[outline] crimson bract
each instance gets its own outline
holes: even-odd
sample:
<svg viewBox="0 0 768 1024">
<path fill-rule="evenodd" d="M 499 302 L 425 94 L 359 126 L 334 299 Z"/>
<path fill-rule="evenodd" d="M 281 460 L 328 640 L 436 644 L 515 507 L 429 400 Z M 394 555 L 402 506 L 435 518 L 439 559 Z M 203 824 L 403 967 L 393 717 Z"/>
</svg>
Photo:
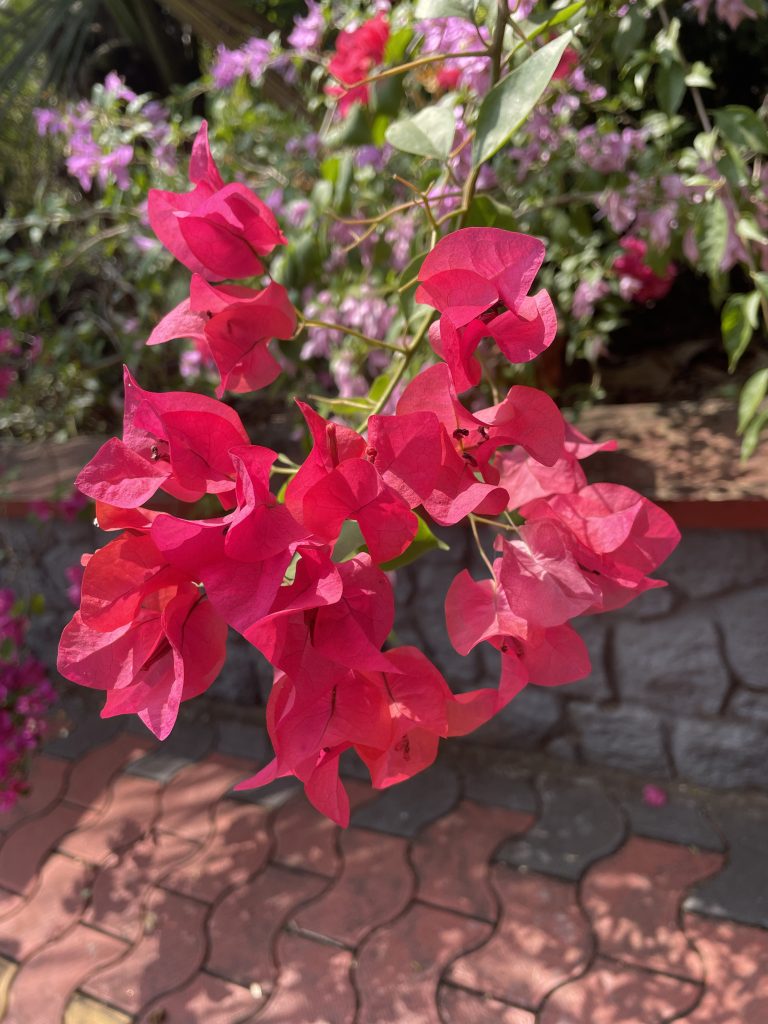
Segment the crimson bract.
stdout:
<svg viewBox="0 0 768 1024">
<path fill-rule="evenodd" d="M 405 780 L 434 762 L 441 738 L 468 733 L 490 719 L 526 686 L 556 686 L 584 677 L 590 670 L 588 652 L 569 620 L 621 606 L 647 589 L 664 585 L 649 576 L 676 546 L 679 534 L 668 514 L 629 489 L 615 484 L 588 484 L 580 462 L 599 448 L 566 422 L 553 400 L 537 389 L 516 384 L 493 405 L 457 397 L 479 382 L 478 344 L 488 338 L 511 362 L 528 362 L 552 342 L 558 325 L 546 291 L 530 292 L 545 252 L 538 239 L 493 228 L 469 228 L 443 236 L 422 263 L 416 298 L 441 314 L 428 333 L 437 360 L 411 378 L 391 414 L 372 414 L 354 428 L 299 402 L 313 446 L 300 466 L 252 440 L 234 410 L 216 398 L 184 393 L 144 392 L 126 370 L 123 438 L 107 441 L 78 477 L 79 489 L 96 500 L 99 525 L 120 535 L 85 561 L 81 605 L 60 641 L 59 669 L 68 679 L 107 691 L 103 715 L 136 713 L 161 740 L 172 730 L 181 703 L 207 690 L 223 666 L 227 627 L 240 632 L 275 667 L 266 720 L 275 758 L 242 786 L 257 786 L 289 774 L 301 780 L 314 806 L 345 826 L 350 804 L 339 776 L 340 755 L 354 750 L 379 788 Z M 193 272 L 189 299 L 161 319 L 148 344 L 186 336 L 207 347 L 222 377 L 218 392 L 252 390 L 273 382 L 280 368 L 267 346 L 294 333 L 297 316 L 283 287 L 266 278 L 263 260 L 285 237 L 266 206 L 243 185 L 224 185 L 209 150 L 205 124 L 194 145 L 190 167 L 191 193 L 153 193 L 149 218 L 160 240 Z M 393 583 L 387 570 L 428 526 L 424 520 L 486 532 L 488 573 L 479 580 L 463 569 L 448 588 L 445 617 L 451 642 L 461 655 L 484 643 L 498 652 L 498 684 L 458 693 L 420 650 L 396 643 Z M 353 84 L 382 56 L 387 23 L 379 18 L 340 38 L 332 73 Z M 194 503 L 212 495 L 221 509 L 198 511 Z M 258 287 L 214 281 L 262 277 Z M 190 503 L 187 516 L 168 508 L 171 501 Z M 364 99 L 352 89 L 341 104 Z"/>
</svg>

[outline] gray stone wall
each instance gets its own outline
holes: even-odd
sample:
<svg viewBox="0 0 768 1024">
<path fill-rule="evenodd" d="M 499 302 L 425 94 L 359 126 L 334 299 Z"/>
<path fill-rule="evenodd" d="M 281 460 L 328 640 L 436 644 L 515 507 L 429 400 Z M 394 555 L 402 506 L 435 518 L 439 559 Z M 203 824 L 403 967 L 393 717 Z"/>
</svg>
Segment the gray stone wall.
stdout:
<svg viewBox="0 0 768 1024">
<path fill-rule="evenodd" d="M 677 778 L 709 786 L 753 786 L 768 790 L 768 534 L 760 531 L 689 530 L 659 574 L 671 583 L 666 589 L 648 592 L 622 611 L 581 619 L 576 624 L 591 651 L 593 670 L 588 679 L 559 688 L 527 687 L 499 716 L 472 737 L 472 742 L 519 749 L 538 749 L 568 760 L 623 769 L 654 779 Z M 47 611 L 33 622 L 29 640 L 38 655 L 53 666 L 59 632 L 73 611 L 66 595 L 65 568 L 106 540 L 87 522 L 0 520 L 0 583 L 26 595 L 43 592 Z M 395 628 L 398 642 L 418 645 L 435 661 L 455 689 L 496 684 L 499 655 L 490 648 L 477 650 L 464 659 L 453 650 L 446 633 L 443 612 L 444 595 L 454 575 L 467 565 L 479 579 L 483 571 L 468 535 L 457 530 L 446 535 L 452 551 L 433 553 L 395 575 L 399 615 Z M 250 646 L 232 634 L 228 664 L 210 694 L 223 700 L 250 705 L 264 699 L 270 684 L 270 668 Z"/>
</svg>

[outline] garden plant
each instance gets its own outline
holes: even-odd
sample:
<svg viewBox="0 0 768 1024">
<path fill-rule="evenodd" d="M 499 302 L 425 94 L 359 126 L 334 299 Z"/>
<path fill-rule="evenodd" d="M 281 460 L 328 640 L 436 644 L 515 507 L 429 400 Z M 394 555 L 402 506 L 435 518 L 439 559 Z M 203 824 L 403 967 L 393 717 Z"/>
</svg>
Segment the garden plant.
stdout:
<svg viewBox="0 0 768 1024">
<path fill-rule="evenodd" d="M 119 366 L 127 362 L 147 386 L 211 385 L 217 376 L 203 346 L 144 346 L 159 317 L 186 293 L 186 280 L 146 224 L 146 191 L 178 187 L 179 154 L 196 132 L 205 105 L 214 146 L 228 180 L 243 178 L 278 215 L 287 239 L 269 268 L 301 313 L 294 338 L 282 345 L 283 376 L 254 401 L 238 399 L 248 418 L 270 422 L 283 408 L 286 381 L 298 393 L 341 399 L 337 412 L 364 411 L 371 383 L 387 369 L 393 353 L 381 344 L 372 349 L 362 335 L 393 344 L 411 328 L 414 275 L 438 235 L 461 226 L 495 226 L 543 238 L 549 257 L 540 274 L 559 311 L 559 334 L 547 355 L 521 367 L 486 354 L 485 377 L 499 392 L 515 381 L 542 383 L 569 407 L 606 395 L 606 375 L 628 320 L 660 352 L 681 340 L 704 346 L 705 383 L 715 374 L 715 393 L 737 401 L 745 454 L 755 451 L 765 419 L 766 234 L 764 52 L 768 31 L 764 0 L 675 3 L 513 3 L 502 5 L 503 33 L 495 4 L 456 0 L 340 5 L 312 0 L 293 25 L 235 49 L 218 46 L 206 74 L 159 100 L 112 73 L 94 85 L 89 99 L 44 101 L 27 85 L 5 115 L 18 132 L 34 120 L 45 142 L 31 155 L 7 152 L 0 236 L 6 244 L 0 279 L 16 338 L 0 355 L 1 425 L 19 437 L 65 437 L 82 430 L 110 431 L 120 397 Z M 668 381 L 676 397 L 700 397 L 694 365 L 693 381 Z M 725 352 L 705 343 L 721 331 Z"/>
<path fill-rule="evenodd" d="M 599 448 L 567 421 L 551 396 L 531 384 L 525 369 L 553 343 L 559 326 L 549 291 L 534 284 L 546 254 L 539 237 L 509 227 L 508 214 L 495 196 L 511 151 L 531 131 L 531 113 L 572 93 L 566 83 L 581 59 L 567 24 L 585 11 L 579 2 L 532 23 L 532 3 L 478 7 L 454 2 L 419 2 L 416 26 L 375 11 L 338 35 L 320 103 L 334 103 L 324 125 L 325 146 L 335 150 L 303 206 L 260 197 L 241 180 L 226 181 L 212 155 L 206 121 L 200 126 L 189 157 L 189 190 L 150 189 L 145 214 L 155 237 L 184 268 L 185 295 L 154 324 L 146 345 L 167 350 L 188 338 L 215 383 L 215 394 L 149 389 L 126 368 L 122 438 L 109 439 L 76 479 L 79 490 L 95 501 L 97 523 L 119 535 L 96 553 L 84 556 L 81 605 L 62 637 L 58 668 L 68 680 L 106 691 L 105 716 L 134 713 L 162 740 L 172 731 L 181 703 L 205 692 L 223 668 L 228 628 L 242 634 L 275 668 L 266 719 L 275 758 L 244 787 L 295 774 L 315 807 L 344 825 L 350 804 L 338 773 L 341 754 L 353 750 L 379 789 L 407 779 L 434 762 L 441 737 L 465 735 L 492 718 L 527 685 L 556 686 L 589 673 L 588 651 L 569 620 L 621 607 L 661 581 L 648 577 L 676 546 L 679 534 L 668 514 L 624 485 L 588 483 L 580 462 Z M 431 526 L 471 530 L 486 570 L 480 580 L 461 570 L 447 590 L 445 608 L 449 637 L 460 655 L 483 643 L 498 651 L 499 685 L 456 692 L 419 649 L 396 642 L 391 571 L 440 544 Z M 296 458 L 267 446 L 242 422 L 268 390 L 287 408 L 293 392 L 312 446 Z M 671 275 L 648 266 L 643 247 L 625 238 L 622 273 L 649 299 Z M 392 148 L 402 200 L 365 218 L 357 204 L 376 194 L 384 145 Z M 218 76 L 238 76 L 277 58 L 268 44 L 217 55 Z M 313 3 L 291 37 L 299 52 L 319 46 L 326 30 L 324 9 Z M 277 342 L 293 345 L 305 330 L 302 373 L 293 373 Z M 368 175 L 359 179 L 360 153 L 344 153 L 355 132 L 371 150 Z M 356 303 L 368 303 L 371 325 L 345 323 Z M 338 390 L 333 395 L 316 362 L 329 355 Z M 327 256 L 310 214 L 326 213 Z M 333 351 L 335 334 L 354 338 L 354 347 Z M 303 300 L 299 286 L 311 276 L 317 289 Z M 397 248 L 406 229 L 418 254 Z M 122 158 L 104 171 L 105 180 L 122 173 Z M 340 291 L 322 296 L 326 272 Z M 404 97 L 419 107 L 405 115 Z M 283 224 L 300 228 L 291 240 Z"/>
</svg>

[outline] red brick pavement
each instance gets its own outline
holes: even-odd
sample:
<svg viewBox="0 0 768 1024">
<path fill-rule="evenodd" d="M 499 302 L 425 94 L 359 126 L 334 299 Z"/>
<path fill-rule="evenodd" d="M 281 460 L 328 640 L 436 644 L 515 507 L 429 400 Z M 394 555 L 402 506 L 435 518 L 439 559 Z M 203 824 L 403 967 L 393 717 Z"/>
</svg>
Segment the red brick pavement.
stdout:
<svg viewBox="0 0 768 1024">
<path fill-rule="evenodd" d="M 437 820 L 426 819 L 413 837 L 390 812 L 371 828 L 375 794 L 365 784 L 349 779 L 353 807 L 366 806 L 366 825 L 343 832 L 316 814 L 297 790 L 255 804 L 234 796 L 230 787 L 253 772 L 254 765 L 214 753 L 195 763 L 183 763 L 168 781 L 143 776 L 137 760 L 154 745 L 122 733 L 73 762 L 46 755 L 37 760 L 32 796 L 0 824 L 0 1023 L 13 1024 L 657 1024 L 674 1019 L 690 1024 L 764 1024 L 768 1019 L 768 930 L 682 909 L 690 889 L 727 868 L 727 855 L 629 834 L 608 856 L 603 849 L 578 882 L 494 859 L 508 839 L 524 840 L 536 823 L 536 814 L 462 799 Z"/>
</svg>

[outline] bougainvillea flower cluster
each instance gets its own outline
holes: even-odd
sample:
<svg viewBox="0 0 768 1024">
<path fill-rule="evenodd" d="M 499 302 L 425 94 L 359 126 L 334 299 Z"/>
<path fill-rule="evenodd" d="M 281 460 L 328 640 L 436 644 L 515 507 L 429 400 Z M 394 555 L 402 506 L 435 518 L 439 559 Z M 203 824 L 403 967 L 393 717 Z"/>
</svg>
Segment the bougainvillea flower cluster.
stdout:
<svg viewBox="0 0 768 1024">
<path fill-rule="evenodd" d="M 56 697 L 45 666 L 27 651 L 25 644 L 28 619 L 18 604 L 12 591 L 0 588 L 0 812 L 10 810 L 27 790 L 26 782 L 30 756 L 39 746 L 46 733 L 47 715 Z"/>
<path fill-rule="evenodd" d="M 377 410 L 355 429 L 299 400 L 312 448 L 300 466 L 251 439 L 235 411 L 216 398 L 184 393 L 158 394 L 143 390 L 126 370 L 123 437 L 108 440 L 77 478 L 79 490 L 95 500 L 100 527 L 122 533 L 84 561 L 81 606 L 62 636 L 59 666 L 65 677 L 106 691 L 105 716 L 135 712 L 160 739 L 171 733 L 181 703 L 207 690 L 224 663 L 227 628 L 233 628 L 265 656 L 275 669 L 266 718 L 275 758 L 243 786 L 257 786 L 290 774 L 301 780 L 313 805 L 342 825 L 349 821 L 349 802 L 339 775 L 340 756 L 354 750 L 379 788 L 405 780 L 434 762 L 441 738 L 466 734 L 490 719 L 527 685 L 556 686 L 584 677 L 590 670 L 588 652 L 570 620 L 621 606 L 661 582 L 648 576 L 676 546 L 679 535 L 669 515 L 625 486 L 588 483 L 580 462 L 600 448 L 566 422 L 553 400 L 535 388 L 516 384 L 493 405 L 458 397 L 479 381 L 478 344 L 486 338 L 513 362 L 529 361 L 553 340 L 557 321 L 547 292 L 530 292 L 545 251 L 535 238 L 494 228 L 469 228 L 442 237 L 422 263 L 416 299 L 440 312 L 428 335 L 437 358 L 409 380 L 390 415 Z M 245 187 L 224 185 L 211 156 L 204 127 L 192 150 L 191 193 L 151 195 L 150 212 L 157 235 L 193 273 L 189 298 L 160 322 L 148 344 L 189 336 L 208 348 L 222 375 L 222 390 L 248 390 L 272 380 L 276 372 L 266 347 L 272 337 L 289 337 L 296 317 L 285 292 L 275 282 L 213 284 L 222 277 L 242 279 L 264 274 L 263 259 L 282 239 L 281 228 Z M 397 645 L 391 567 L 410 547 L 429 519 L 443 527 L 471 524 L 489 571 L 482 579 L 460 571 L 448 589 L 445 608 L 449 639 L 463 656 L 482 643 L 497 652 L 498 684 L 458 693 L 419 649 Z M 339 47 L 353 65 L 359 39 L 354 33 Z M 170 500 L 192 503 L 186 516 L 167 510 Z"/>
</svg>

